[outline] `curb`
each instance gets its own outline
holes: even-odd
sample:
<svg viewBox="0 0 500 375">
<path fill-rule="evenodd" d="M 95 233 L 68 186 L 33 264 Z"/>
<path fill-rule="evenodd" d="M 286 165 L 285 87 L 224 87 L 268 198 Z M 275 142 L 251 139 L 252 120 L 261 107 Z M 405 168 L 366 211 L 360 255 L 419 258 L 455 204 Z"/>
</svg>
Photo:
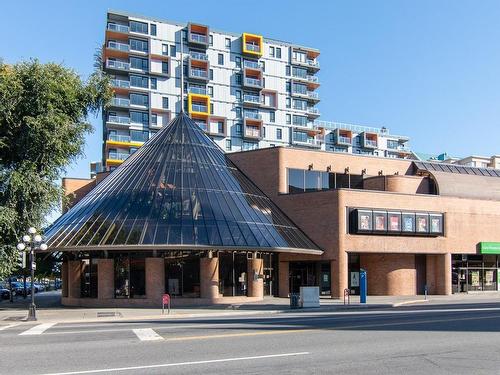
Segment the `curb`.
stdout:
<svg viewBox="0 0 500 375">
<path fill-rule="evenodd" d="M 397 303 L 392 304 L 393 307 L 399 307 L 408 305 L 412 305 L 416 304 L 427 303 L 431 301 L 429 300 L 423 300 L 419 299 L 421 300 L 415 300 L 405 301 Z"/>
</svg>

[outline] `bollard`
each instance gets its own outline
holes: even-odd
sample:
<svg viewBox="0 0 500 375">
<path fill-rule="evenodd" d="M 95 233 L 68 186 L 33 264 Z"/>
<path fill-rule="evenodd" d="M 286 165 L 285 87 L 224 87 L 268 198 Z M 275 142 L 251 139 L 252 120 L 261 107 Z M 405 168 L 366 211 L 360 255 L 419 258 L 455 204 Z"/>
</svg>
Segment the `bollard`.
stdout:
<svg viewBox="0 0 500 375">
<path fill-rule="evenodd" d="M 360 303 L 366 303 L 367 291 L 367 274 L 366 270 L 362 269 L 360 269 L 360 278 L 359 276 L 360 284 Z"/>
<path fill-rule="evenodd" d="M 350 305 L 350 291 L 347 287 L 345 290 L 344 288 L 344 305 L 346 305 L 346 297 L 347 299 L 347 304 Z"/>
</svg>

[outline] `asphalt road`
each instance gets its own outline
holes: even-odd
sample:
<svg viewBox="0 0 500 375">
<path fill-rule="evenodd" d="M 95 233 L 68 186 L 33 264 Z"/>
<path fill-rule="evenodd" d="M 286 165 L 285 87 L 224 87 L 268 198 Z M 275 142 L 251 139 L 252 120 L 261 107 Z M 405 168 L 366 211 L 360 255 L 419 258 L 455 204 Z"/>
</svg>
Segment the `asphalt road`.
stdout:
<svg viewBox="0 0 500 375">
<path fill-rule="evenodd" d="M 411 307 L 392 309 L 339 312 L 306 312 L 256 316 L 150 321 L 42 325 L 11 322 L 0 326 L 0 374 L 260 374 L 438 374 L 500 374 L 500 303 L 478 304 Z"/>
</svg>

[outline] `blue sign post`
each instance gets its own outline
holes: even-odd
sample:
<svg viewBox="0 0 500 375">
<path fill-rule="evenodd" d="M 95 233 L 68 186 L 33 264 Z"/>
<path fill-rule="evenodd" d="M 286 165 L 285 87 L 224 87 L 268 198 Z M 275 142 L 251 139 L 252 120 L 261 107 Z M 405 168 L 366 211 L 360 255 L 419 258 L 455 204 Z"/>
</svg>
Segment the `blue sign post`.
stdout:
<svg viewBox="0 0 500 375">
<path fill-rule="evenodd" d="M 360 269 L 360 275 L 359 279 L 360 283 L 360 303 L 366 303 L 367 291 L 367 275 L 366 270 L 362 269 Z"/>
</svg>

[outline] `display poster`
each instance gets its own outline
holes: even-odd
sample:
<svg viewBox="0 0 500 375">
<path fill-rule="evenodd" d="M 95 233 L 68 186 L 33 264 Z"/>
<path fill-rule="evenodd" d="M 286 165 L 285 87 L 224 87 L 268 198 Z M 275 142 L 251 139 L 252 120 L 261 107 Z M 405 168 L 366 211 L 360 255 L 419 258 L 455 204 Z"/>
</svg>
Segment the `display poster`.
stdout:
<svg viewBox="0 0 500 375">
<path fill-rule="evenodd" d="M 479 287 L 480 286 L 480 282 L 479 271 L 469 271 L 469 272 L 471 279 L 471 286 L 475 287 Z"/>
<path fill-rule="evenodd" d="M 360 217 L 359 229 L 364 230 L 370 230 L 370 215 L 365 214 L 361 214 Z"/>
<path fill-rule="evenodd" d="M 359 272 L 351 272 L 350 275 L 350 282 L 351 280 L 350 286 L 353 287 L 359 287 Z"/>
<path fill-rule="evenodd" d="M 389 213 L 389 230 L 392 231 L 400 231 L 401 229 L 400 220 L 400 216 L 398 215 L 390 215 Z"/>
<path fill-rule="evenodd" d="M 405 216 L 404 218 L 403 216 L 403 230 L 406 232 L 414 232 L 414 224 L 413 217 L 409 216 Z"/>
<path fill-rule="evenodd" d="M 492 270 L 486 270 L 485 273 L 485 285 L 488 286 L 492 286 L 494 282 L 494 271 Z"/>
<path fill-rule="evenodd" d="M 375 214 L 375 230 L 379 231 L 383 231 L 386 229 L 385 220 L 385 215 Z"/>
<path fill-rule="evenodd" d="M 428 221 L 426 217 L 418 217 L 418 215 L 416 219 L 417 225 L 417 232 L 428 232 Z"/>
<path fill-rule="evenodd" d="M 431 217 L 431 232 L 434 233 L 441 233 L 441 218 L 437 217 Z"/>
</svg>

